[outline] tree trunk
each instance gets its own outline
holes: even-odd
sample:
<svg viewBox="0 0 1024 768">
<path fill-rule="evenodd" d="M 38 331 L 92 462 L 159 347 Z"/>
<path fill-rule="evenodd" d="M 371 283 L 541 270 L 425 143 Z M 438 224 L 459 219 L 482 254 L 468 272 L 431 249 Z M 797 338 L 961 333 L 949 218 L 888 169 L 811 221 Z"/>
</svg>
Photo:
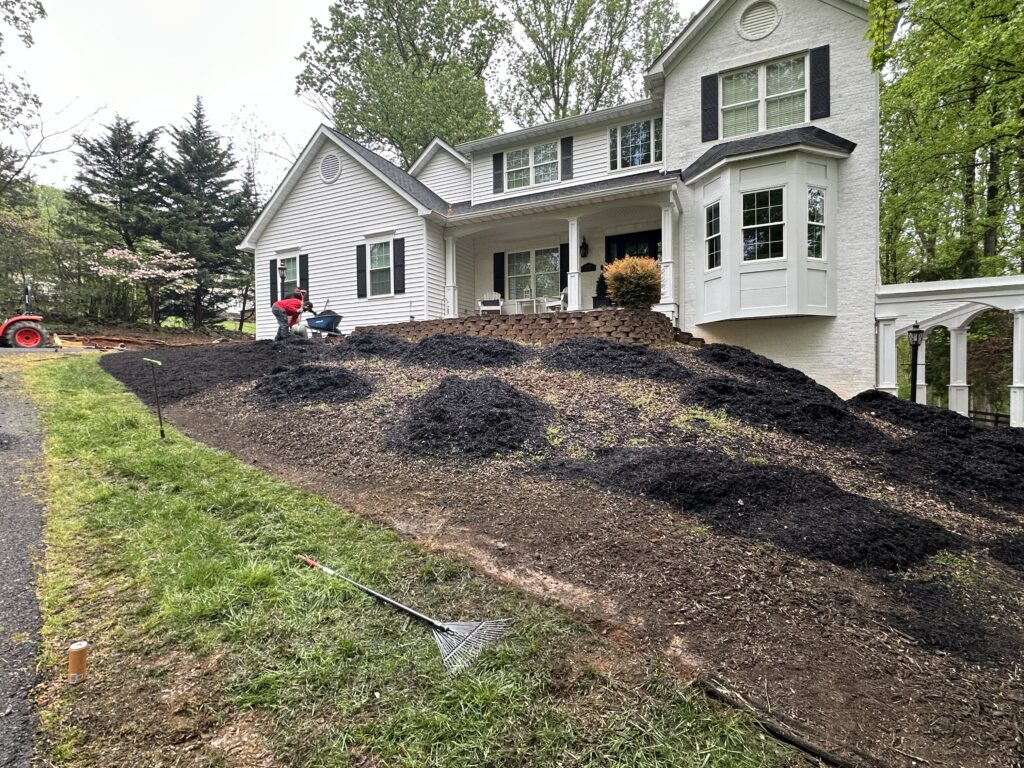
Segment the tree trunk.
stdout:
<svg viewBox="0 0 1024 768">
<path fill-rule="evenodd" d="M 239 316 L 238 332 L 242 333 L 244 329 L 247 307 L 249 288 L 249 283 L 247 282 L 243 285 L 242 298 L 242 303 Z"/>
<path fill-rule="evenodd" d="M 975 238 L 975 209 L 976 159 L 973 151 L 964 166 L 963 172 L 961 236 L 962 244 L 958 267 L 958 278 L 971 278 L 977 275 L 977 246 Z"/>
<path fill-rule="evenodd" d="M 991 258 L 996 256 L 998 248 L 998 237 L 999 225 L 1003 211 L 1000 178 L 1000 151 L 994 147 L 989 147 L 988 160 L 986 175 L 986 225 L 984 236 L 983 253 L 986 258 Z"/>
</svg>

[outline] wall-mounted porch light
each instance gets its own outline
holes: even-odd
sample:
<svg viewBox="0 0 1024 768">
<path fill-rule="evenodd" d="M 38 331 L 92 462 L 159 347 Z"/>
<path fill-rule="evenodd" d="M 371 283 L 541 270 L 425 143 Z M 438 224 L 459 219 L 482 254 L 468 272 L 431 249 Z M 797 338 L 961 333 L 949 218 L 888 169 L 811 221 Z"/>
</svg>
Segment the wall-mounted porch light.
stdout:
<svg viewBox="0 0 1024 768">
<path fill-rule="evenodd" d="M 586 259 L 589 254 L 589 245 L 584 235 L 581 243 L 579 247 L 579 254 L 581 259 Z"/>
</svg>

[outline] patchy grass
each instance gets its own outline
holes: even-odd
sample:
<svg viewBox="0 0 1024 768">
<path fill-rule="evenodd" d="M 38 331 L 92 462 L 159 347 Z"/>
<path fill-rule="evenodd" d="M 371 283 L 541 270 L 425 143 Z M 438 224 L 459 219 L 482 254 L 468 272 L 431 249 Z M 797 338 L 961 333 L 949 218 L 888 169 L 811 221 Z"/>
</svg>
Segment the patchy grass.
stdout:
<svg viewBox="0 0 1024 768">
<path fill-rule="evenodd" d="M 32 368 L 27 376 L 44 418 L 49 472 L 46 567 L 40 587 L 44 624 L 44 672 L 57 681 L 67 643 L 86 635 L 94 645 L 91 682 L 72 688 L 51 684 L 41 699 L 44 761 L 63 766 L 167 764 L 347 766 L 716 766 L 727 768 L 797 765 L 798 759 L 761 734 L 745 716 L 713 705 L 657 662 L 615 647 L 560 613 L 493 584 L 452 560 L 436 557 L 313 496 L 296 490 L 222 453 L 197 444 L 171 429 L 161 442 L 152 415 L 99 369 L 94 359 L 78 358 Z M 460 677 L 445 676 L 429 634 L 344 584 L 298 566 L 294 558 L 301 551 L 441 619 L 514 617 L 514 631 Z"/>
</svg>

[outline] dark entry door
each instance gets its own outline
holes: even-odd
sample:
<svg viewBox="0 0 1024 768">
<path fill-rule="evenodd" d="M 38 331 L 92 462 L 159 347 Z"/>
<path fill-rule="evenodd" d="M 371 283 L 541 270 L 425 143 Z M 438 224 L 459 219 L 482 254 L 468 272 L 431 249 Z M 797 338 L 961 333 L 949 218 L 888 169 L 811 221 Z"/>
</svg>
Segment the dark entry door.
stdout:
<svg viewBox="0 0 1024 768">
<path fill-rule="evenodd" d="M 661 229 L 650 230 L 609 236 L 605 238 L 605 263 L 610 263 L 625 256 L 660 258 L 661 254 Z M 603 299 L 608 295 L 603 275 L 598 280 L 596 298 Z"/>
</svg>

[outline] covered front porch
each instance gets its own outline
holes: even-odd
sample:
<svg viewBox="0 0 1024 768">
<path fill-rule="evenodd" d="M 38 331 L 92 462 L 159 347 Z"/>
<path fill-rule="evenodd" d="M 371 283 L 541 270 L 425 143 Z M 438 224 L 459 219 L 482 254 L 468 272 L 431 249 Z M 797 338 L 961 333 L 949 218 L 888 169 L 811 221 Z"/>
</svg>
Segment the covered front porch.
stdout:
<svg viewBox="0 0 1024 768">
<path fill-rule="evenodd" d="M 633 194 L 620 194 L 612 199 L 554 200 L 538 205 L 505 207 L 451 216 L 444 232 L 445 260 L 444 316 L 451 319 L 484 313 L 508 315 L 596 309 L 611 305 L 601 275 L 601 266 L 626 255 L 658 258 L 662 272 L 662 297 L 655 309 L 667 314 L 674 324 L 678 316 L 678 223 L 680 207 L 671 181 L 661 176 L 658 191 L 645 189 Z"/>
</svg>

